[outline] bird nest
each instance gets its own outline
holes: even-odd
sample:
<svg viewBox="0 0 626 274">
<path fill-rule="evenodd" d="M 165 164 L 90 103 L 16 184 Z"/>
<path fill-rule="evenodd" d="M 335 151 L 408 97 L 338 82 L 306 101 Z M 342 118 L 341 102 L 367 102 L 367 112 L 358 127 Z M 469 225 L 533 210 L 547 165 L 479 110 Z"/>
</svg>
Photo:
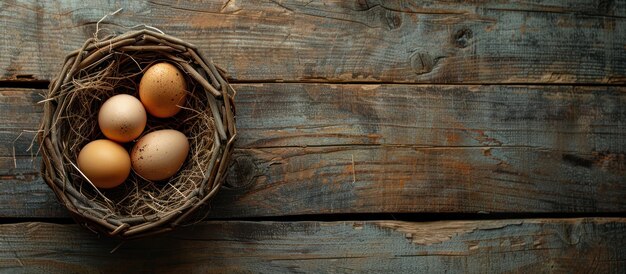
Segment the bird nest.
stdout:
<svg viewBox="0 0 626 274">
<path fill-rule="evenodd" d="M 97 233 L 127 239 L 149 236 L 169 231 L 182 224 L 190 223 L 202 215 L 197 213 L 220 189 L 236 135 L 234 98 L 235 92 L 224 77 L 225 72 L 200 54 L 195 46 L 177 38 L 147 29 L 125 33 L 118 36 L 111 35 L 101 39 L 93 38 L 87 40 L 81 48 L 67 55 L 60 73 L 51 83 L 44 104 L 44 115 L 38 137 L 43 158 L 42 177 L 78 223 Z M 148 118 L 148 125 L 142 136 L 153 131 L 166 128 L 175 129 L 189 137 L 190 151 L 183 165 L 176 175 L 166 181 L 154 182 L 144 179 L 132 172 L 123 185 L 113 189 L 98 189 L 82 175 L 76 163 L 79 152 L 89 141 L 104 138 L 97 125 L 99 108 L 108 98 L 118 94 L 137 95 L 139 80 L 144 72 L 152 63 L 169 62 L 184 72 L 188 85 L 187 103 L 175 117 L 163 119 Z M 132 142 L 124 145 L 128 151 L 133 146 Z"/>
</svg>

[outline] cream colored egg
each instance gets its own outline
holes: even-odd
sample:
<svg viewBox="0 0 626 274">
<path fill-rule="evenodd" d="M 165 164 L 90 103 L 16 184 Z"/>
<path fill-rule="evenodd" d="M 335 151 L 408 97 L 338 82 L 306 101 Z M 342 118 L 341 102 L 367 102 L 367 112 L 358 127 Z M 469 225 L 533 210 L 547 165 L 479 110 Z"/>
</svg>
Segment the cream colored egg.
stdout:
<svg viewBox="0 0 626 274">
<path fill-rule="evenodd" d="M 131 169 L 131 162 L 128 152 L 119 144 L 109 140 L 101 139 L 89 143 L 80 151 L 77 162 L 80 170 L 96 187 L 106 189 L 116 187 L 125 181 L 129 174 Z"/>
<path fill-rule="evenodd" d="M 164 118 L 171 117 L 178 113 L 183 105 L 185 105 L 187 84 L 182 72 L 175 66 L 166 62 L 162 62 L 153 65 L 145 72 L 140 81 L 139 88 L 139 97 L 148 112 L 155 117 Z"/>
<path fill-rule="evenodd" d="M 142 177 L 146 179 L 155 181 L 167 179 L 174 175 L 180 169 L 188 155 L 189 149 L 189 143 L 186 136 L 182 133 L 176 130 L 168 129 L 151 132 L 140 138 L 133 148 L 131 154 L 131 160 L 134 171 Z"/>
<path fill-rule="evenodd" d="M 146 126 L 147 118 L 146 112 L 141 102 L 136 98 L 130 95 L 124 94 L 119 94 L 108 99 L 100 108 L 98 118 L 98 123 L 101 130 L 106 137 L 117 142 L 129 142 L 140 136 Z"/>
</svg>

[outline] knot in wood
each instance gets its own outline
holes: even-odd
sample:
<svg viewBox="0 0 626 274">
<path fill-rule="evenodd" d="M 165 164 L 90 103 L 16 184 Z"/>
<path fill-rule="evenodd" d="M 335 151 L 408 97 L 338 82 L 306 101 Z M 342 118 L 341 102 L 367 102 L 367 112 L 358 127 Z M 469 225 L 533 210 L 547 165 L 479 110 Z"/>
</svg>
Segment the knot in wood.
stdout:
<svg viewBox="0 0 626 274">
<path fill-rule="evenodd" d="M 430 54 L 422 52 L 414 52 L 410 57 L 410 64 L 414 71 L 418 74 L 423 74 L 431 72 L 433 68 L 435 62 L 433 58 Z"/>
<path fill-rule="evenodd" d="M 453 42 L 456 47 L 460 48 L 464 48 L 468 46 L 470 42 L 470 41 L 473 37 L 473 32 L 468 28 L 464 27 L 456 32 L 453 37 Z"/>
<path fill-rule="evenodd" d="M 239 155 L 233 159 L 229 168 L 227 172 L 225 182 L 228 187 L 239 189 L 248 187 L 254 183 L 254 179 L 258 176 L 258 170 L 256 164 L 250 155 L 244 154 L 243 155 Z"/>
<path fill-rule="evenodd" d="M 393 30 L 398 28 L 401 26 L 402 22 L 401 17 L 395 12 L 390 11 L 386 11 L 385 14 L 385 19 L 389 30 Z"/>
</svg>

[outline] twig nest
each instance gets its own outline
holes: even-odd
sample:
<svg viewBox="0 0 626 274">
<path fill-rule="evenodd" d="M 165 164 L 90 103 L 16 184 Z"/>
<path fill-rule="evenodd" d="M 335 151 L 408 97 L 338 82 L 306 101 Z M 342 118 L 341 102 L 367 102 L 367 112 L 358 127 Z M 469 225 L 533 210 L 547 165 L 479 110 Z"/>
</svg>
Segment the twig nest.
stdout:
<svg viewBox="0 0 626 274">
<path fill-rule="evenodd" d="M 146 29 L 100 39 L 87 39 L 82 48 L 67 55 L 59 74 L 51 83 L 44 105 L 44 115 L 38 137 L 42 153 L 42 177 L 78 223 L 97 233 L 128 239 L 143 237 L 169 231 L 192 220 L 195 212 L 209 201 L 220 189 L 236 135 L 235 123 L 234 90 L 225 79 L 224 72 L 199 53 L 195 46 L 173 37 Z M 124 161 L 108 166 L 112 171 L 102 172 L 102 164 L 94 170 L 86 154 L 97 154 L 98 147 L 117 152 Z M 143 115 L 137 106 L 138 101 L 117 99 L 140 98 L 145 110 Z M 107 119 L 106 110 L 118 113 L 119 119 Z M 146 157 L 148 152 L 165 163 L 155 162 Z M 155 97 L 151 89 L 157 89 L 166 93 Z M 148 77 L 156 77 L 158 82 L 150 82 Z M 120 107 L 121 101 L 128 102 L 128 106 Z M 133 171 L 126 169 L 131 160 Z"/>
</svg>

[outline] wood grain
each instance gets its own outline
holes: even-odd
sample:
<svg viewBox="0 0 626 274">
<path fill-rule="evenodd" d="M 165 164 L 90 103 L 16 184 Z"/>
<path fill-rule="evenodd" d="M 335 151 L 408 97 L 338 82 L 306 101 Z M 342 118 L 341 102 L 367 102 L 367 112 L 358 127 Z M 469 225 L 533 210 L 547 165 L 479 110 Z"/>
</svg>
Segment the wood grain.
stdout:
<svg viewBox="0 0 626 274">
<path fill-rule="evenodd" d="M 529 147 L 581 154 L 599 152 L 626 153 L 626 128 L 621 124 L 626 118 L 626 87 L 523 86 L 429 85 L 383 85 L 259 84 L 255 85 L 237 85 L 238 126 L 240 135 L 237 147 L 319 146 L 334 145 L 401 145 L 435 147 Z"/>
<path fill-rule="evenodd" d="M 621 123 L 626 119 L 626 93 L 623 87 L 470 86 L 279 84 L 239 84 L 237 97 L 239 140 L 227 182 L 233 189 L 222 191 L 212 205 L 211 217 L 242 217 L 337 213 L 452 212 L 623 212 L 626 208 L 626 180 L 626 130 Z M 0 175 L 5 179 L 0 186 L 0 216 L 25 217 L 66 217 L 37 175 L 39 159 L 32 159 L 27 149 L 32 139 L 28 132 L 14 142 L 21 129 L 36 128 L 40 115 L 38 89 L 0 89 L 0 110 L 21 110 L 0 113 Z M 37 198 L 28 199 L 30 193 L 39 193 Z M 12 157 L 13 147 L 17 147 L 16 158 Z"/>
<path fill-rule="evenodd" d="M 213 202 L 212 216 L 278 216 L 282 215 L 387 212 L 622 212 L 626 210 L 625 160 L 623 156 L 598 154 L 592 158 L 573 158 L 558 152 L 526 148 L 433 148 L 349 146 L 343 147 L 254 149 L 237 151 L 230 177 L 227 182 L 235 186 L 235 190 L 224 190 Z"/>
<path fill-rule="evenodd" d="M 298 81 L 450 83 L 626 83 L 626 21 L 626 3 L 622 1 L 538 1 L 454 1 L 450 2 L 424 1 L 414 4 L 403 1 L 248 1 L 200 1 L 182 4 L 154 1 L 136 1 L 111 5 L 106 2 L 60 1 L 2 1 L 0 12 L 0 23 L 6 30 L 0 40 L 0 80 L 50 80 L 58 70 L 64 55 L 77 48 L 96 31 L 96 22 L 108 13 L 123 7 L 122 12 L 103 23 L 100 28 L 123 31 L 121 26 L 152 25 L 197 45 L 218 64 L 227 70 L 234 81 Z"/>
<path fill-rule="evenodd" d="M 626 266 L 626 218 L 592 218 L 588 219 L 543 219 L 480 221 L 451 221 L 416 223 L 396 221 L 338 222 L 206 222 L 157 238 L 125 243 L 111 254 L 117 243 L 110 240 L 96 238 L 77 226 L 40 223 L 28 223 L 0 225 L 0 267 L 7 272 L 90 273 L 146 272 L 151 273 L 273 273 L 277 272 L 338 273 L 368 272 L 381 273 L 491 273 L 495 272 L 621 273 Z"/>
<path fill-rule="evenodd" d="M 626 128 L 622 125 L 626 117 L 626 87 L 523 86 L 515 85 L 391 85 L 275 84 L 234 84 L 238 92 L 236 99 L 239 136 L 236 146 L 242 148 L 326 146 L 335 145 L 375 145 L 433 147 L 529 147 L 570 153 L 583 157 L 593 153 L 626 153 Z M 0 88 L 0 156 L 10 156 L 15 146 L 17 155 L 26 155 L 42 114 L 40 90 L 32 89 Z"/>
<path fill-rule="evenodd" d="M 469 213 L 484 212 L 500 213 L 553 212 L 577 213 L 608 212 L 622 212 L 626 210 L 625 160 L 623 156 L 597 154 L 588 159 L 539 149 L 521 148 L 426 148 L 359 146 L 333 146 L 310 148 L 285 148 L 237 149 L 227 182 L 232 189 L 223 189 L 211 204 L 210 218 L 299 215 L 308 214 L 426 212 L 444 213 L 465 212 Z M 52 194 L 38 177 L 21 174 L 26 179 L 20 180 L 7 176 L 1 185 L 0 200 L 5 201 L 0 209 L 0 216 L 62 217 Z M 28 197 L 34 190 L 43 196 L 36 199 L 17 200 L 16 197 Z"/>
<path fill-rule="evenodd" d="M 10 82 L 45 83 L 55 75 L 64 55 L 78 47 L 96 31 L 96 22 L 105 14 L 123 7 L 123 11 L 100 25 L 103 33 L 125 30 L 124 26 L 148 24 L 193 43 L 230 73 L 229 79 L 237 83 L 237 124 L 240 134 L 224 188 L 211 204 L 208 219 L 301 215 L 365 213 L 533 213 L 614 214 L 626 211 L 626 81 L 626 1 L 551 0 L 419 1 L 201 0 L 188 3 L 146 0 L 111 4 L 107 2 L 10 0 L 0 2 L 0 85 Z M 187 273 L 296 272 L 333 273 L 339 272 L 410 273 L 508 272 L 621 273 L 626 269 L 626 218 L 581 218 L 505 220 L 414 222 L 401 221 L 283 222 L 207 221 L 156 238 L 124 243 L 98 238 L 78 226 L 47 223 L 0 224 L 0 268 L 3 272 L 88 273 L 111 272 Z M 0 88 L 0 221 L 9 222 L 32 218 L 68 218 L 38 174 L 40 162 L 33 139 L 41 114 L 39 89 Z"/>
</svg>

